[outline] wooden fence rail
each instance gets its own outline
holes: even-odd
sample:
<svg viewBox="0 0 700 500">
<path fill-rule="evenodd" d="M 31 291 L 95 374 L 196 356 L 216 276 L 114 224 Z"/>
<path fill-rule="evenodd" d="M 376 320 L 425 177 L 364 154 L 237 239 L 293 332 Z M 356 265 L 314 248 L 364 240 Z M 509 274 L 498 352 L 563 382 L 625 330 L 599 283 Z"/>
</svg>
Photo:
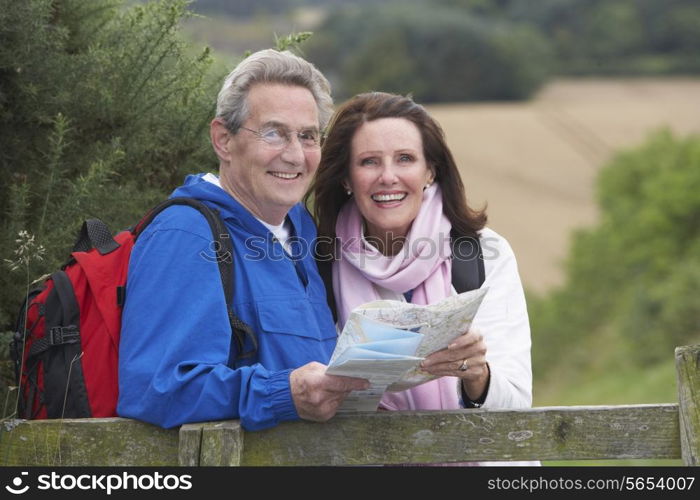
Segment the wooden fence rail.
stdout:
<svg viewBox="0 0 700 500">
<path fill-rule="evenodd" d="M 367 413 L 337 417 L 323 424 L 302 421 L 282 424 L 266 431 L 245 432 L 236 421 L 189 424 L 177 429 L 166 430 L 140 422 L 121 418 L 29 421 L 9 419 L 0 429 L 0 465 L 74 465 L 145 466 L 332 465 L 346 465 L 521 460 L 682 459 L 685 465 L 700 465 L 700 345 L 676 348 L 676 361 L 679 404 L 607 406 L 547 407 L 517 410 L 476 410 Z"/>
</svg>

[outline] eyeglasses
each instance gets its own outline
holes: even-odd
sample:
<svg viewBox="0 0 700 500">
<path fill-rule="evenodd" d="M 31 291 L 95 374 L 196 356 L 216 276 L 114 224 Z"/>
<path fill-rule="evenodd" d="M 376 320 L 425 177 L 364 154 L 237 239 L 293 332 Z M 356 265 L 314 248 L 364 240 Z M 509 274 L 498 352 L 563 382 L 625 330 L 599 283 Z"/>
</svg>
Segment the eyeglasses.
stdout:
<svg viewBox="0 0 700 500">
<path fill-rule="evenodd" d="M 291 134 L 295 134 L 304 150 L 311 151 L 319 149 L 321 142 L 321 136 L 318 130 L 310 129 L 306 129 L 298 132 L 294 132 L 282 127 L 266 127 L 258 131 L 241 126 L 239 128 L 250 132 L 254 134 L 267 145 L 274 149 L 283 149 L 289 146 L 291 142 Z"/>
</svg>

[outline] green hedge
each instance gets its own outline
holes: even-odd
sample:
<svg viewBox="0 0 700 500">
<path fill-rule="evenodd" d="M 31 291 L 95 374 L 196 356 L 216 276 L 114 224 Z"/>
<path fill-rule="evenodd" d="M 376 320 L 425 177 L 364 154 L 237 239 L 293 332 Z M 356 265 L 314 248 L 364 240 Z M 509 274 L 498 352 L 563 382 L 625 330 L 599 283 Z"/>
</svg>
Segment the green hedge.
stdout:
<svg viewBox="0 0 700 500">
<path fill-rule="evenodd" d="M 566 284 L 546 297 L 529 297 L 533 335 L 533 357 L 535 370 L 541 377 L 557 368 L 588 369 L 604 360 L 643 366 L 669 359 L 675 346 L 694 343 L 700 339 L 700 195 L 700 136 L 677 137 L 666 130 L 655 133 L 643 146 L 619 154 L 601 171 L 597 186 L 597 197 L 601 212 L 599 224 L 575 233 L 566 266 Z"/>
</svg>

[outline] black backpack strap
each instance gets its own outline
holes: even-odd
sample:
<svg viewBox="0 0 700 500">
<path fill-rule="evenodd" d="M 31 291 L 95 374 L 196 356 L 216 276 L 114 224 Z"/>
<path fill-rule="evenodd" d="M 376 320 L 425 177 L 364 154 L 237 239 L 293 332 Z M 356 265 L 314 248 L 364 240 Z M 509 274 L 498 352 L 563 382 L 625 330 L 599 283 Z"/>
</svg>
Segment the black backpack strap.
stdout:
<svg viewBox="0 0 700 500">
<path fill-rule="evenodd" d="M 90 417 L 91 413 L 80 360 L 82 353 L 79 328 L 80 322 L 80 312 L 72 284 L 66 273 L 61 270 L 52 274 L 54 288 L 47 298 L 45 323 L 46 329 L 44 337 L 33 344 L 29 357 L 41 354 L 44 368 L 44 401 L 48 418 L 77 418 Z M 35 344 L 42 344 L 35 349 Z"/>
<path fill-rule="evenodd" d="M 338 321 L 336 304 L 334 294 L 332 276 L 332 260 L 324 259 L 320 259 L 316 256 L 315 256 L 318 269 L 326 290 L 327 303 L 332 313 L 334 322 Z"/>
<path fill-rule="evenodd" d="M 36 356 L 55 346 L 80 342 L 79 321 L 80 321 L 79 308 L 72 284 L 64 271 L 58 271 L 50 275 L 54 285 L 53 299 L 47 297 L 46 312 L 46 329 L 44 337 L 38 339 L 33 342 L 28 354 L 28 359 Z"/>
<path fill-rule="evenodd" d="M 482 249 L 478 237 L 474 237 L 458 236 L 452 233 L 452 283 L 457 293 L 461 293 L 480 288 L 485 279 L 485 274 Z"/>
<path fill-rule="evenodd" d="M 479 236 L 473 237 L 462 236 L 452 233 L 452 283 L 458 293 L 462 293 L 480 288 L 485 280 L 485 274 L 483 254 Z M 476 408 L 481 407 L 487 394 L 489 389 L 488 384 L 480 400 L 474 401 L 470 400 L 461 383 L 460 385 L 461 397 L 465 408 Z"/>
<path fill-rule="evenodd" d="M 160 212 L 173 205 L 184 205 L 194 208 L 204 215 L 211 229 L 213 238 L 215 251 L 226 302 L 229 321 L 237 350 L 239 359 L 249 357 L 255 354 L 258 347 L 257 338 L 251 327 L 235 315 L 233 307 L 233 292 L 235 279 L 233 261 L 233 247 L 230 235 L 218 211 L 211 208 L 197 199 L 184 197 L 176 197 L 164 201 L 152 209 L 136 226 L 132 231 L 136 239 Z M 250 339 L 252 347 L 248 352 L 244 351 L 246 337 Z"/>
</svg>

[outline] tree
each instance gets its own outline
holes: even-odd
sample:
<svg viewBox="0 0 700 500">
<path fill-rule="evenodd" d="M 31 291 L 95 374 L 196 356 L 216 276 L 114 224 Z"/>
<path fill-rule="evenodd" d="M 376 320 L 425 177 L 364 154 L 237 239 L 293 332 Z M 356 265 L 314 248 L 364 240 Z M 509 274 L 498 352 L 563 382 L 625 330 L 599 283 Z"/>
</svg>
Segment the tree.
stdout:
<svg viewBox="0 0 700 500">
<path fill-rule="evenodd" d="M 568 368 L 590 363 L 594 351 L 596 361 L 614 351 L 622 353 L 618 361 L 642 366 L 668 359 L 675 346 L 700 341 L 700 260 L 700 197 L 700 137 L 675 138 L 669 131 L 659 131 L 639 148 L 620 153 L 601 171 L 598 181 L 598 201 L 601 213 L 600 221 L 596 226 L 576 232 L 567 262 L 565 286 L 543 298 L 529 300 L 535 346 L 533 352 L 535 370 L 542 376 L 556 367 L 555 359 L 565 359 Z M 589 347 L 603 337 L 608 348 L 602 351 Z M 614 342 L 619 348 L 609 349 Z"/>
<path fill-rule="evenodd" d="M 534 28 L 505 21 L 476 16 L 463 9 L 427 6 L 409 3 L 393 4 L 380 7 L 350 7 L 336 11 L 330 15 L 308 47 L 308 55 L 332 80 L 336 97 L 344 98 L 360 92 L 380 90 L 412 95 L 418 102 L 435 102 L 526 98 L 544 82 L 549 70 L 550 52 L 546 43 Z"/>
</svg>

